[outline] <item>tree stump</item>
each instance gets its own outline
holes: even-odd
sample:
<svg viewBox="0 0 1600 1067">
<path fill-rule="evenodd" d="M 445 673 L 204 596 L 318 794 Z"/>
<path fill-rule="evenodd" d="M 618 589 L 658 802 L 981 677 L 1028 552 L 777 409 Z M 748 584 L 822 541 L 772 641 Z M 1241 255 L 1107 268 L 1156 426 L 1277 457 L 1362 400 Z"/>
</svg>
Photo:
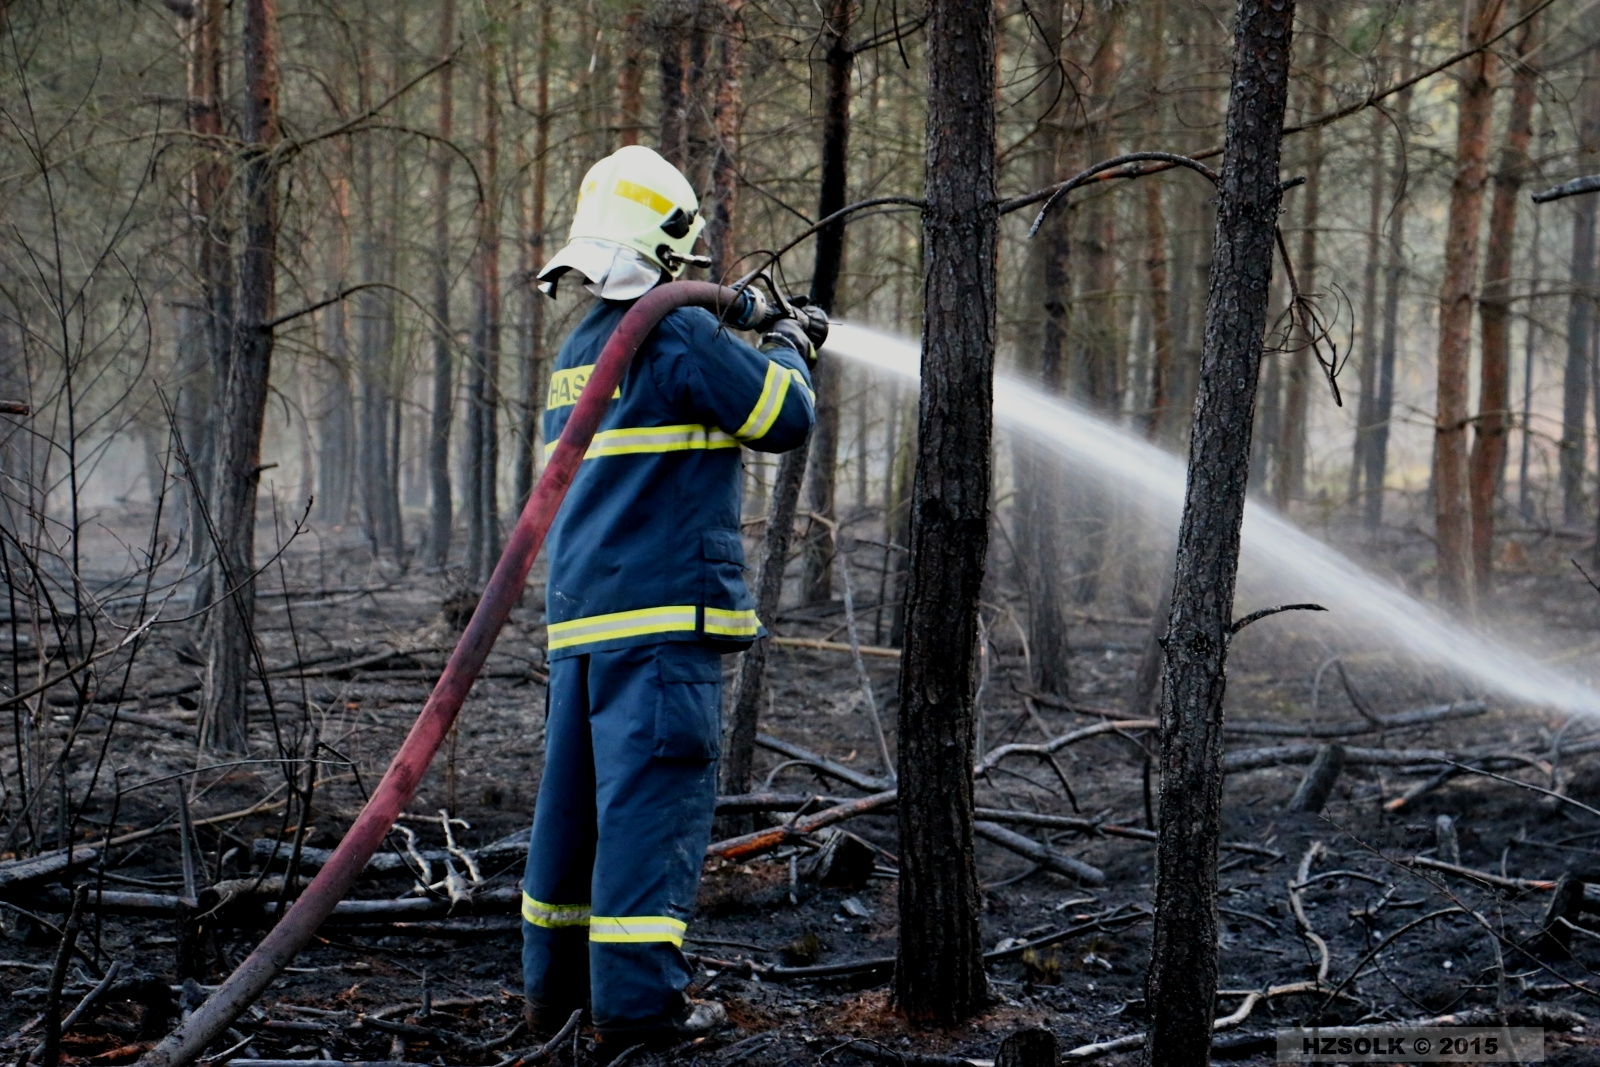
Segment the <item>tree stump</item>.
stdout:
<svg viewBox="0 0 1600 1067">
<path fill-rule="evenodd" d="M 1346 750 L 1339 744 L 1328 744 L 1320 750 L 1309 767 L 1289 805 L 1290 810 L 1315 814 L 1322 811 L 1344 766 Z"/>
<path fill-rule="evenodd" d="M 1056 1067 L 1060 1057 L 1057 1039 L 1053 1032 L 1042 1028 L 1034 1028 L 1017 1031 L 1002 1041 L 994 1063 L 996 1067 Z"/>
</svg>

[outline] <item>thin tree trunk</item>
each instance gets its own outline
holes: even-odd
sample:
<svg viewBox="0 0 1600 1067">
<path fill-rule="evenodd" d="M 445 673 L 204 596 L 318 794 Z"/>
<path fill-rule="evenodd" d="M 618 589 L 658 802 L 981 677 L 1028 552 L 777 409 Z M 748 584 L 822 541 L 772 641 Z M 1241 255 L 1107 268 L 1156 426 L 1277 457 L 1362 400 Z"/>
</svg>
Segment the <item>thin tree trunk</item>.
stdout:
<svg viewBox="0 0 1600 1067">
<path fill-rule="evenodd" d="M 643 106 L 642 93 L 644 68 L 642 14 L 639 2 L 629 3 L 623 16 L 621 33 L 623 53 L 618 72 L 618 123 L 620 144 L 626 146 L 638 144 L 643 130 Z M 540 48 L 546 52 L 552 45 L 547 35 L 542 35 Z M 541 25 L 547 24 L 547 3 L 541 11 Z M 547 69 L 548 61 L 542 58 L 543 69 Z M 547 109 L 541 109 L 540 114 L 544 115 Z"/>
<path fill-rule="evenodd" d="M 1370 129 L 1371 170 L 1368 182 L 1368 209 L 1363 278 L 1360 333 L 1359 391 L 1347 495 L 1352 502 L 1359 500 L 1365 466 L 1365 451 L 1370 448 L 1373 413 L 1376 402 L 1378 352 L 1379 286 L 1382 264 L 1382 227 L 1386 174 L 1382 165 L 1384 141 L 1390 117 L 1380 109 L 1374 109 Z"/>
<path fill-rule="evenodd" d="M 1183 515 L 1180 526 L 1161 705 L 1161 776 L 1155 919 L 1146 994 L 1149 1017 L 1147 1061 L 1165 1067 L 1201 1067 L 1209 1062 L 1218 968 L 1216 897 L 1221 808 L 1223 696 L 1242 520 L 1248 480 L 1252 414 L 1264 336 L 1279 203 L 1279 154 L 1287 91 L 1294 8 L 1293 0 L 1239 0 L 1211 279 Z"/>
<path fill-rule="evenodd" d="M 543 406 L 540 394 L 543 381 L 544 296 L 530 281 L 543 262 L 547 205 L 550 122 L 549 95 L 551 40 L 551 1 L 540 0 L 536 97 L 535 133 L 530 185 L 519 197 L 524 215 L 521 228 L 527 239 L 518 242 L 523 312 L 519 340 L 522 393 L 519 408 L 518 452 L 516 459 L 516 507 L 519 511 L 533 488 L 539 417 Z M 525 151 L 519 138 L 519 154 Z M 518 173 L 531 169 L 524 164 Z"/>
<path fill-rule="evenodd" d="M 247 745 L 246 690 L 251 658 L 254 597 L 254 524 L 261 441 L 274 339 L 267 325 L 274 316 L 278 227 L 277 161 L 272 151 L 279 138 L 276 0 L 246 0 L 244 35 L 246 89 L 243 122 L 246 143 L 243 219 L 246 240 L 240 258 L 238 319 L 229 371 L 222 393 L 216 484 L 212 490 L 214 520 L 219 543 L 214 590 L 226 598 L 208 615 L 205 701 L 201 740 L 208 750 L 240 751 Z"/>
<path fill-rule="evenodd" d="M 1532 442 L 1531 424 L 1533 400 L 1534 363 L 1540 327 L 1538 302 L 1530 299 L 1524 337 L 1522 396 L 1519 424 L 1520 430 L 1520 445 L 1518 491 L 1518 513 L 1525 522 L 1531 522 L 1534 514 L 1530 469 Z M 1533 212 L 1534 225 L 1531 243 L 1531 266 L 1529 288 L 1532 293 L 1539 292 L 1542 282 L 1542 213 Z"/>
<path fill-rule="evenodd" d="M 1015 520 L 1019 563 L 1029 599 L 1028 632 L 1034 686 L 1044 692 L 1065 696 L 1069 682 L 1069 631 L 1064 613 L 1066 563 L 1063 557 L 1063 478 L 1039 444 L 1025 435 L 1015 435 L 1013 446 L 1017 485 Z M 1062 395 L 1067 334 L 1067 297 L 1070 291 L 1070 215 L 1065 210 L 1052 213 L 1029 245 L 1028 304 L 1037 309 L 1038 335 L 1034 343 L 1041 386 L 1052 395 Z M 1061 51 L 1065 26 L 1065 5 L 1051 4 L 1040 10 L 1034 39 L 1042 78 L 1035 96 L 1041 106 L 1032 184 L 1041 188 L 1061 180 L 1067 158 L 1062 119 L 1064 81 Z"/>
<path fill-rule="evenodd" d="M 1280 460 L 1273 474 L 1273 499 L 1281 511 L 1304 495 L 1307 441 L 1306 427 L 1313 359 L 1313 338 L 1302 321 L 1293 341 L 1293 350 L 1284 357 L 1287 361 L 1281 417 L 1279 454 Z M 1301 194 L 1301 229 L 1295 267 L 1296 280 L 1302 295 L 1316 294 L 1321 197 L 1321 177 L 1324 160 L 1322 127 L 1315 128 L 1306 135 L 1305 184 Z M 1330 34 L 1329 4 L 1321 4 L 1315 10 L 1310 59 L 1304 69 L 1310 82 L 1303 101 L 1305 115 L 1319 115 L 1326 109 L 1328 58 Z"/>
<path fill-rule="evenodd" d="M 1506 133 L 1497 172 L 1484 263 L 1480 315 L 1482 335 L 1479 408 L 1469 463 L 1471 553 L 1474 581 L 1479 597 L 1487 595 L 1491 586 L 1496 501 L 1499 497 L 1511 423 L 1510 288 L 1514 256 L 1517 202 L 1527 172 L 1532 110 L 1535 101 L 1536 73 L 1529 64 L 1537 44 L 1534 17 L 1516 34 L 1516 56 Z M 1534 16 L 1537 0 L 1522 0 L 1518 17 Z"/>
<path fill-rule="evenodd" d="M 980 1008 L 987 994 L 978 919 L 981 901 L 973 847 L 972 779 L 978 611 L 988 545 L 994 355 L 996 340 L 996 198 L 994 14 L 989 0 L 933 0 L 927 13 L 928 89 L 925 162 L 923 356 L 917 469 L 912 498 L 911 569 L 907 592 L 906 639 L 901 669 L 898 737 L 900 877 L 899 894 L 900 931 L 895 986 L 899 1006 L 913 1020 L 951 1023 Z"/>
<path fill-rule="evenodd" d="M 744 0 L 724 0 L 722 21 L 718 38 L 718 78 L 714 101 L 713 124 L 715 140 L 711 170 L 712 203 L 706 230 L 706 238 L 714 279 L 725 282 L 732 278 L 735 264 L 734 227 L 738 196 L 737 160 L 742 124 L 743 51 L 745 28 L 743 16 Z"/>
<path fill-rule="evenodd" d="M 1397 94 L 1394 113 L 1396 136 L 1389 184 L 1395 200 L 1389 214 L 1389 228 L 1384 275 L 1384 307 L 1374 406 L 1370 423 L 1370 441 L 1364 453 L 1364 524 L 1369 536 L 1376 533 L 1382 521 L 1390 428 L 1395 392 L 1395 377 L 1399 339 L 1399 304 L 1406 273 L 1405 224 L 1410 202 L 1407 190 L 1408 163 L 1405 136 L 1408 129 L 1412 91 L 1408 88 Z M 1403 24 L 1400 78 L 1408 78 L 1415 63 L 1410 15 Z"/>
<path fill-rule="evenodd" d="M 1467 430 L 1470 420 L 1468 405 L 1468 370 L 1471 352 L 1474 293 L 1477 276 L 1493 95 L 1493 56 L 1486 51 L 1465 61 L 1459 75 L 1456 162 L 1446 234 L 1444 274 L 1441 288 L 1433 478 L 1438 570 L 1441 596 L 1448 602 L 1471 608 L 1475 597 L 1470 563 L 1470 517 L 1468 506 Z M 1493 35 L 1500 22 L 1503 0 L 1474 0 L 1467 22 L 1467 46 L 1480 46 Z"/>
<path fill-rule="evenodd" d="M 384 497 L 388 466 L 388 330 L 386 320 L 390 312 L 388 293 L 380 289 L 367 289 L 357 296 L 358 487 L 362 528 L 374 555 L 389 551 L 393 543 Z M 358 256 L 360 277 L 364 283 L 384 282 L 380 243 L 379 192 L 373 135 L 369 134 L 356 140 L 357 197 L 362 209 Z M 363 20 L 358 31 L 358 107 L 364 111 L 371 106 L 376 81 L 368 23 Z"/>
<path fill-rule="evenodd" d="M 438 96 L 437 133 L 440 142 L 432 147 L 434 158 L 432 198 L 433 211 L 431 301 L 433 324 L 431 408 L 429 418 L 428 470 L 429 490 L 429 526 L 427 557 L 433 567 L 441 569 L 447 564 L 452 532 L 453 504 L 449 463 L 454 404 L 453 338 L 451 328 L 451 293 L 449 211 L 454 152 L 447 145 L 453 135 L 453 64 L 447 64 L 437 73 Z M 442 0 L 438 10 L 440 29 L 438 52 L 446 57 L 454 46 L 455 0 Z"/>
<path fill-rule="evenodd" d="M 846 206 L 850 120 L 852 51 L 848 40 L 855 12 L 855 0 L 828 0 L 824 10 L 825 66 L 821 188 L 819 199 L 819 219 Z M 812 379 L 816 393 L 816 420 L 812 434 L 808 510 L 827 519 L 833 519 L 840 417 L 839 408 L 843 368 L 831 360 L 820 363 Z M 834 311 L 844 255 L 845 225 L 840 221 L 817 234 L 811 300 L 830 312 Z M 808 527 L 801 584 L 802 603 L 825 603 L 832 599 L 832 541 L 818 523 Z"/>
<path fill-rule="evenodd" d="M 323 395 L 319 398 L 320 460 L 318 467 L 318 517 L 332 526 L 347 522 L 350 514 L 353 466 L 355 459 L 354 399 L 349 385 L 350 359 L 346 303 L 338 299 L 325 309 L 323 323 L 324 366 L 320 376 Z M 331 297 L 348 287 L 349 259 L 349 180 L 344 174 L 333 179 L 332 211 L 333 237 L 330 255 L 328 289 Z M 348 163 L 347 153 L 341 162 Z"/>
<path fill-rule="evenodd" d="M 490 42 L 483 55 L 484 158 L 481 172 L 485 198 L 480 207 L 475 287 L 477 304 L 468 400 L 470 422 L 468 475 L 472 483 L 469 517 L 468 570 L 474 581 L 486 581 L 500 553 L 497 496 L 497 421 L 500 350 L 500 304 L 498 200 L 498 108 L 496 94 L 499 73 L 497 50 Z"/>
<path fill-rule="evenodd" d="M 222 101 L 224 97 L 222 44 L 226 0 L 203 0 L 197 6 L 191 60 L 190 126 L 200 141 L 201 156 L 194 169 L 193 184 L 196 236 L 195 262 L 203 306 L 203 358 L 196 361 L 196 373 L 180 398 L 180 415 L 192 466 L 186 494 L 189 539 L 189 567 L 200 570 L 192 606 L 202 609 L 213 599 L 213 566 L 202 566 L 214 551 L 204 513 L 213 504 L 195 499 L 209 494 L 215 482 L 218 427 L 233 342 L 235 287 L 235 270 L 225 206 L 233 175 L 223 151 Z"/>
<path fill-rule="evenodd" d="M 1573 198 L 1573 239 L 1569 280 L 1570 296 L 1567 319 L 1567 349 L 1562 388 L 1562 432 L 1559 447 L 1559 480 L 1562 493 L 1563 522 L 1571 528 L 1582 522 L 1584 510 L 1583 484 L 1587 453 L 1586 419 L 1590 384 L 1590 352 L 1595 313 L 1595 268 L 1597 201 L 1593 195 Z M 1600 55 L 1592 50 L 1586 54 L 1584 84 L 1581 93 L 1582 118 L 1579 127 L 1579 173 L 1592 173 L 1600 156 Z"/>
<path fill-rule="evenodd" d="M 659 54 L 660 102 L 660 154 L 682 171 L 688 167 L 687 77 L 688 73 L 687 48 L 690 29 L 684 16 L 675 6 L 668 6 L 657 27 Z"/>
<path fill-rule="evenodd" d="M 1153 353 L 1148 410 L 1145 426 L 1146 436 L 1156 443 L 1169 444 L 1175 438 L 1179 421 L 1172 397 L 1175 352 L 1171 316 L 1168 271 L 1167 229 L 1162 209 L 1161 182 L 1143 182 L 1142 202 L 1145 231 L 1145 265 Z M 1150 24 L 1145 28 L 1147 74 L 1152 102 L 1161 101 L 1166 55 L 1165 27 L 1167 0 L 1155 0 L 1148 6 Z M 1158 122 L 1160 112 L 1152 106 L 1152 123 Z"/>
</svg>

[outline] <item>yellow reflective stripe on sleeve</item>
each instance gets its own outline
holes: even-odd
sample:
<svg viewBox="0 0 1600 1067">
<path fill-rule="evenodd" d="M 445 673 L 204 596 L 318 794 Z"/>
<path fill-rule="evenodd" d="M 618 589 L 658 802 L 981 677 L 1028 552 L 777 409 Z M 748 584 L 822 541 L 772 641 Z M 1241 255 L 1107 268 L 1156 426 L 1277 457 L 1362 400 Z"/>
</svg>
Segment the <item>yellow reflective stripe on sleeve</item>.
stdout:
<svg viewBox="0 0 1600 1067">
<path fill-rule="evenodd" d="M 800 371 L 791 368 L 787 371 L 797 386 L 803 391 L 808 398 L 814 405 L 815 401 L 815 392 Z"/>
<path fill-rule="evenodd" d="M 694 605 L 647 608 L 594 616 L 548 624 L 548 649 L 552 651 L 588 643 L 673 632 L 694 632 L 697 624 L 697 609 Z"/>
<path fill-rule="evenodd" d="M 664 216 L 672 212 L 676 205 L 666 197 L 651 189 L 628 180 L 619 180 L 614 188 L 616 195 L 640 204 Z"/>
<path fill-rule="evenodd" d="M 764 436 L 776 421 L 781 411 L 791 380 L 789 369 L 775 362 L 769 362 L 762 391 L 744 424 L 733 435 L 740 440 L 753 440 Z"/>
<path fill-rule="evenodd" d="M 755 637 L 759 632 L 761 624 L 754 610 L 732 610 L 707 607 L 705 611 L 705 620 L 704 629 L 706 634 L 731 637 Z"/>
<path fill-rule="evenodd" d="M 602 431 L 596 434 L 584 456 L 585 460 L 611 456 L 729 448 L 739 448 L 739 441 L 721 430 L 702 425 L 678 425 L 670 426 L 624 428 Z M 548 460 L 559 441 L 546 444 L 545 455 Z"/>
<path fill-rule="evenodd" d="M 525 892 L 522 895 L 522 906 L 521 911 L 523 919 L 533 925 L 552 929 L 569 927 L 586 926 L 590 923 L 590 904 L 564 905 L 551 904 L 535 900 Z"/>
<path fill-rule="evenodd" d="M 552 373 L 547 394 L 546 409 L 554 409 L 576 404 L 593 371 L 593 364 L 559 370 Z M 612 399 L 618 399 L 621 395 L 619 386 L 612 395 Z"/>
<path fill-rule="evenodd" d="M 594 916 L 591 921 L 589 938 L 590 942 L 622 943 L 649 943 L 662 942 L 681 947 L 686 927 L 685 922 L 666 916 L 644 916 L 606 917 Z"/>
</svg>

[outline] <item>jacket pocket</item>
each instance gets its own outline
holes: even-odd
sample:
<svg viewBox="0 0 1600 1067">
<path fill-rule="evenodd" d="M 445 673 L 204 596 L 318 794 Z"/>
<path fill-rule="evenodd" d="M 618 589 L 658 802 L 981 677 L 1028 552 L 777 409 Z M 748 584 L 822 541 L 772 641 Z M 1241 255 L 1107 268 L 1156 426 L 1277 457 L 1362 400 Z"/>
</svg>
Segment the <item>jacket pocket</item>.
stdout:
<svg viewBox="0 0 1600 1067">
<path fill-rule="evenodd" d="M 658 646 L 656 658 L 657 690 L 654 756 L 667 759 L 704 762 L 716 759 L 720 752 L 721 714 L 721 657 L 713 648 L 691 643 L 669 643 Z"/>
</svg>

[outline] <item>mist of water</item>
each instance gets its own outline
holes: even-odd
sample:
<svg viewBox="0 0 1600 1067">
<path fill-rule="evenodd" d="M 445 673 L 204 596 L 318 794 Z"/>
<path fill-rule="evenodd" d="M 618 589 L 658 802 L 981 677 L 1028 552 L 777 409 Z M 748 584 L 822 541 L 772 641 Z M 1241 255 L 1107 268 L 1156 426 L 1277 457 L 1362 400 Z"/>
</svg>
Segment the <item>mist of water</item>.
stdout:
<svg viewBox="0 0 1600 1067">
<path fill-rule="evenodd" d="M 1248 503 L 1243 528 L 1242 571 L 1260 579 L 1288 602 L 1314 601 L 1328 608 L 1345 627 L 1358 626 L 1365 637 L 1404 647 L 1419 659 L 1451 668 L 1489 690 L 1534 704 L 1600 717 L 1600 692 L 1541 663 L 1510 640 L 1461 625 L 1381 579 L 1263 505 Z M 1001 426 L 1029 436 L 1052 451 L 1065 467 L 1092 473 L 1140 499 L 1175 529 L 1185 490 L 1184 462 L 1102 418 L 1039 393 L 1025 382 L 1002 373 L 995 380 L 995 417 Z M 832 327 L 826 349 L 830 353 L 884 373 L 914 380 L 919 376 L 920 352 L 915 341 L 841 322 Z"/>
</svg>

